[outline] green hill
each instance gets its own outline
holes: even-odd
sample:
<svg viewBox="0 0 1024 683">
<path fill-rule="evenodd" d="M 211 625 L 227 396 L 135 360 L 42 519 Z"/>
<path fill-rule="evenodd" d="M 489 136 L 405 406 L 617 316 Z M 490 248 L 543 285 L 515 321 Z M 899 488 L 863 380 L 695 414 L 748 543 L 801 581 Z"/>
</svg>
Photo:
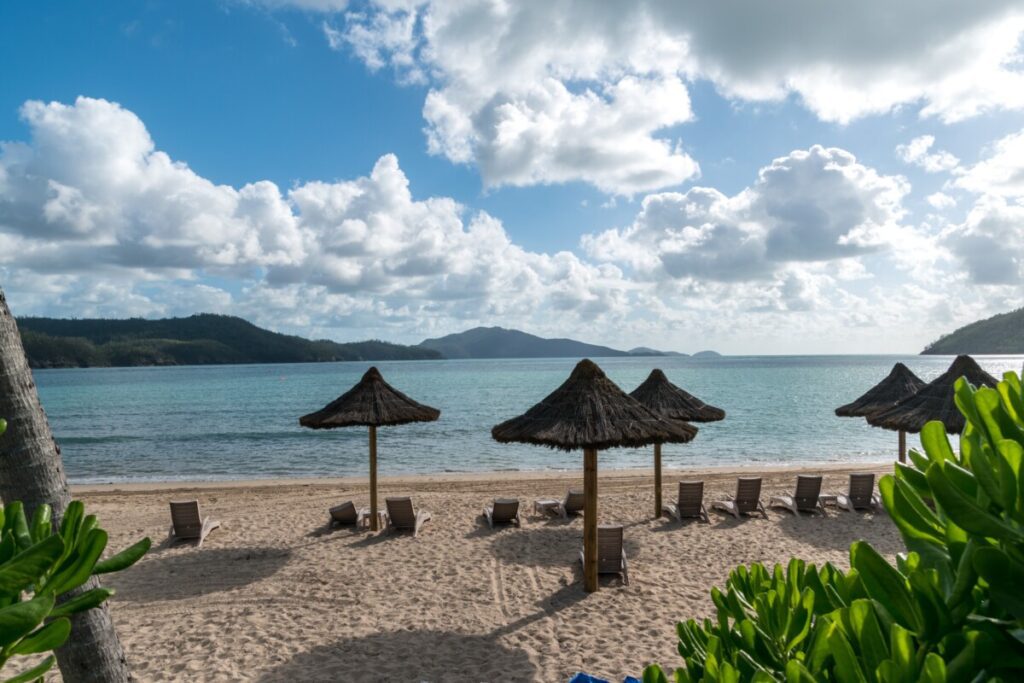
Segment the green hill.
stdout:
<svg viewBox="0 0 1024 683">
<path fill-rule="evenodd" d="M 1024 308 L 972 323 L 942 337 L 925 348 L 921 354 L 938 355 L 979 354 L 1024 354 Z"/>
<path fill-rule="evenodd" d="M 440 351 L 446 358 L 457 359 L 473 358 L 480 359 L 512 358 L 617 357 L 635 355 L 669 355 L 661 352 L 641 347 L 628 352 L 563 338 L 547 339 L 520 331 L 495 327 L 478 327 L 463 332 L 423 341 L 418 347 Z"/>
<path fill-rule="evenodd" d="M 132 319 L 87 319 L 19 318 L 18 323 L 30 366 L 35 368 L 218 364 L 439 359 L 442 355 L 434 350 L 400 345 L 374 340 L 352 343 L 339 343 L 327 340 L 311 340 L 264 330 L 238 317 L 210 314 L 199 314 L 184 318 L 172 318 L 156 320 Z"/>
</svg>

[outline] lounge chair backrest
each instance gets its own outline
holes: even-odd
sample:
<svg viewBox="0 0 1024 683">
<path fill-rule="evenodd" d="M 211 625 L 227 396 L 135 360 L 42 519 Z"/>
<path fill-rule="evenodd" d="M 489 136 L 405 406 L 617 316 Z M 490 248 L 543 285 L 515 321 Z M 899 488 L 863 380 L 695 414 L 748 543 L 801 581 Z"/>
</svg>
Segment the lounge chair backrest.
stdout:
<svg viewBox="0 0 1024 683">
<path fill-rule="evenodd" d="M 403 528 L 414 529 L 416 525 L 416 514 L 410 497 L 387 497 L 386 502 L 387 510 L 391 524 L 397 528 Z"/>
<path fill-rule="evenodd" d="M 567 493 L 563 506 L 567 512 L 577 512 L 583 510 L 585 502 L 584 491 L 570 489 Z"/>
<path fill-rule="evenodd" d="M 623 527 L 618 525 L 598 525 L 598 573 L 618 572 L 621 570 L 621 563 L 623 548 Z"/>
<path fill-rule="evenodd" d="M 200 538 L 202 530 L 202 521 L 198 500 L 170 502 L 170 510 L 175 536 L 179 538 Z"/>
<path fill-rule="evenodd" d="M 735 498 L 735 502 L 738 512 L 743 513 L 749 513 L 757 510 L 759 501 L 762 482 L 760 477 L 749 478 L 739 477 L 737 483 L 737 490 Z"/>
<path fill-rule="evenodd" d="M 863 473 L 861 474 L 851 474 L 849 485 L 849 499 L 854 507 L 867 507 L 871 506 L 874 493 L 874 485 L 875 475 L 872 473 Z"/>
<path fill-rule="evenodd" d="M 678 495 L 677 506 L 680 516 L 699 516 L 702 510 L 704 481 L 680 481 L 678 485 Z"/>
<path fill-rule="evenodd" d="M 350 500 L 335 507 L 330 510 L 331 517 L 337 521 L 343 523 L 356 523 L 358 516 L 354 503 Z"/>
<path fill-rule="evenodd" d="M 796 488 L 794 496 L 794 502 L 799 510 L 814 510 L 818 508 L 822 482 L 822 476 L 798 475 Z"/>
<path fill-rule="evenodd" d="M 509 522 L 516 518 L 519 507 L 519 501 L 516 499 L 495 499 L 493 505 L 493 510 L 492 517 L 495 522 Z"/>
</svg>

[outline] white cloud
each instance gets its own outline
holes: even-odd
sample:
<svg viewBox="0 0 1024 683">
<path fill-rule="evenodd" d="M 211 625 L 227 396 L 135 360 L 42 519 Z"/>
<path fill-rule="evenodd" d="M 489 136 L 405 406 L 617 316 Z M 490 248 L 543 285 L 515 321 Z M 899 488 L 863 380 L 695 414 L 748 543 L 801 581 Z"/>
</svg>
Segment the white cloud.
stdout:
<svg viewBox="0 0 1024 683">
<path fill-rule="evenodd" d="M 1004 198 L 989 195 L 981 197 L 969 213 L 964 223 L 949 230 L 946 235 L 946 241 L 966 269 L 967 276 L 971 282 L 984 285 L 1003 285 L 1019 288 L 1024 279 L 1024 205 L 1008 203 Z"/>
<path fill-rule="evenodd" d="M 235 313 L 279 330 L 344 339 L 380 337 L 409 342 L 482 324 L 501 324 L 553 336 L 572 335 L 626 348 L 658 339 L 683 351 L 711 345 L 729 351 L 913 350 L 948 329 L 936 306 L 918 311 L 918 302 L 950 302 L 952 314 L 979 305 L 968 278 L 948 269 L 951 263 L 999 293 L 983 300 L 985 308 L 1019 299 L 1020 243 L 1021 206 L 999 198 L 979 203 L 962 226 L 947 227 L 938 239 L 930 225 L 907 226 L 902 204 L 909 187 L 902 177 L 881 174 L 842 150 L 819 147 L 796 151 L 765 166 L 748 188 L 729 196 L 712 187 L 648 195 L 628 226 L 585 237 L 584 254 L 534 252 L 514 243 L 498 219 L 445 197 L 415 199 L 396 156 L 382 155 L 367 176 L 333 182 L 309 181 L 282 192 L 272 181 L 257 181 L 238 187 L 214 184 L 158 149 L 141 120 L 115 103 L 81 97 L 73 104 L 28 102 L 21 112 L 30 130 L 29 140 L 0 146 L 0 279 L 16 312 L 67 316 L 180 315 L 205 310 Z M 964 245 L 963 263 L 949 261 L 948 249 Z"/>
<path fill-rule="evenodd" d="M 938 211 L 944 211 L 955 207 L 957 203 L 956 199 L 947 194 L 941 192 L 937 192 L 927 196 L 926 201 L 930 206 Z"/>
<path fill-rule="evenodd" d="M 934 136 L 924 135 L 915 138 L 909 143 L 896 146 L 896 154 L 906 163 L 918 166 L 930 173 L 935 173 L 952 170 L 958 167 L 960 159 L 946 150 L 928 151 L 934 146 L 935 140 Z"/>
<path fill-rule="evenodd" d="M 1012 197 L 1024 197 L 1024 130 L 1018 133 L 1009 135 L 995 142 L 992 146 L 991 154 L 985 159 L 967 168 L 955 182 L 955 186 L 980 194 L 988 194 Z"/>
<path fill-rule="evenodd" d="M 615 229 L 584 238 L 583 245 L 589 256 L 602 261 L 619 262 L 648 277 L 693 278 L 730 282 L 776 278 L 786 264 L 842 259 L 883 249 L 902 229 L 899 223 L 904 213 L 901 202 L 910 187 L 900 176 L 884 176 L 858 162 L 851 154 L 839 149 L 816 146 L 806 151 L 795 151 L 762 168 L 754 185 L 731 197 L 711 188 L 694 188 L 685 193 L 664 193 L 647 196 L 634 223 L 625 229 Z M 793 287 L 799 284 L 788 275 Z"/>
<path fill-rule="evenodd" d="M 1020 68 L 1024 7 L 1018 2 L 963 3 L 958 0 L 811 4 L 804 2 L 751 3 L 740 13 L 728 4 L 649 0 L 632 3 L 584 3 L 577 0 L 429 2 L 392 0 L 362 3 L 344 16 L 345 27 L 327 32 L 333 47 L 348 45 L 372 70 L 391 66 L 399 80 L 430 83 L 423 110 L 430 150 L 459 163 L 477 163 L 488 186 L 583 180 L 611 193 L 629 194 L 674 186 L 696 176 L 697 166 L 673 137 L 672 129 L 693 119 L 685 83 L 708 79 L 724 96 L 746 101 L 780 101 L 793 94 L 822 120 L 841 123 L 911 105 L 923 116 L 954 122 L 996 109 L 1024 109 L 1024 72 Z M 947 169 L 953 156 L 941 153 L 922 157 L 925 168 Z"/>
</svg>

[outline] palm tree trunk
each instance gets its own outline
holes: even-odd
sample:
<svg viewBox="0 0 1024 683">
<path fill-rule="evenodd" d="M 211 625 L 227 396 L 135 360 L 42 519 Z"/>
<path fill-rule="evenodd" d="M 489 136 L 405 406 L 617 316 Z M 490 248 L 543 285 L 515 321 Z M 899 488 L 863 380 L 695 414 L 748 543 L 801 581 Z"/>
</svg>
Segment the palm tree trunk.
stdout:
<svg viewBox="0 0 1024 683">
<path fill-rule="evenodd" d="M 47 503 L 52 506 L 55 520 L 59 520 L 71 499 L 59 449 L 54 439 L 40 402 L 15 321 L 10 313 L 4 295 L 0 289 L 0 416 L 8 420 L 8 429 L 0 439 L 0 497 L 5 503 L 21 499 L 29 515 L 40 504 Z M 132 680 L 124 652 L 113 625 L 106 604 L 72 617 L 72 631 L 67 643 L 55 652 L 65 683 L 104 682 L 119 683 Z M 93 577 L 75 593 L 99 586 L 98 581 Z"/>
</svg>

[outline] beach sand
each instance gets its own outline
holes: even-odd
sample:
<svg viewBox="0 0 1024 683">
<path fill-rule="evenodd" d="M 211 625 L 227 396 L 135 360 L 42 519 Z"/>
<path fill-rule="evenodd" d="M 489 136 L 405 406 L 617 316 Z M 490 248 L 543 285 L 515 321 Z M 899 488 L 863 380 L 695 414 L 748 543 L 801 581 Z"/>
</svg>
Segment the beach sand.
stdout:
<svg viewBox="0 0 1024 683">
<path fill-rule="evenodd" d="M 326 480 L 75 487 L 75 493 L 110 532 L 112 549 L 149 534 L 155 547 L 137 566 L 104 581 L 118 590 L 110 606 L 135 674 L 143 681 L 564 681 L 579 669 L 617 681 L 653 662 L 680 667 L 673 625 L 680 619 L 712 615 L 711 586 L 720 585 L 737 564 L 786 562 L 791 556 L 848 567 L 848 545 L 864 538 L 889 558 L 902 548 L 897 531 L 885 513 L 850 514 L 830 508 L 827 517 L 796 517 L 771 509 L 768 518 L 739 521 L 711 512 L 711 525 L 653 519 L 652 472 L 607 471 L 599 477 L 599 521 L 624 524 L 631 583 L 622 588 L 617 577 L 602 577 L 599 593 L 584 594 L 578 557 L 583 519 L 557 520 L 533 515 L 534 498 L 561 498 L 569 486 L 582 486 L 581 473 L 510 473 L 381 479 L 380 496 L 407 495 L 434 516 L 418 537 L 327 529 L 327 507 L 347 499 L 368 506 L 365 480 Z M 186 542 L 167 546 L 168 500 L 199 498 L 204 512 L 222 523 L 200 549 Z M 665 472 L 664 497 L 672 501 L 679 478 L 705 478 L 705 502 L 733 491 L 735 471 Z M 494 497 L 518 496 L 525 514 L 523 528 L 488 529 L 479 514 Z M 797 469 L 761 468 L 766 477 L 763 499 L 792 489 Z M 827 467 L 824 491 L 845 491 L 849 468 Z M 882 475 L 891 465 L 870 468 Z"/>
</svg>

